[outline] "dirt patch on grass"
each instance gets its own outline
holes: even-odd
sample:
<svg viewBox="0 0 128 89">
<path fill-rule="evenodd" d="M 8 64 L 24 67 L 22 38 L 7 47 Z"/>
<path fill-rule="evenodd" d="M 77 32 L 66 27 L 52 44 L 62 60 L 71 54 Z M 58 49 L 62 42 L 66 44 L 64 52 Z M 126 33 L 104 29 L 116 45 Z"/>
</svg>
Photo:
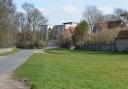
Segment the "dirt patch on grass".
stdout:
<svg viewBox="0 0 128 89">
<path fill-rule="evenodd" d="M 16 80 L 14 80 L 9 76 L 11 75 L 0 75 L 0 89 L 29 89 L 31 88 L 20 81 Z"/>
</svg>

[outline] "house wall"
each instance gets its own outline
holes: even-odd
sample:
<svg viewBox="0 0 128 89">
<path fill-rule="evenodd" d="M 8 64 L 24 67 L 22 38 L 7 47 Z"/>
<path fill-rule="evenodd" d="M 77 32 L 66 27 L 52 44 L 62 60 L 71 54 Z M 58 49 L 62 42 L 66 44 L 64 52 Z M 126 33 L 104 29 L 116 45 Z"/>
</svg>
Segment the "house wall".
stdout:
<svg viewBox="0 0 128 89">
<path fill-rule="evenodd" d="M 52 30 L 53 31 L 53 35 L 52 33 L 54 39 L 59 39 L 62 33 L 63 31 L 64 33 L 64 25 L 58 25 L 54 26 Z"/>
<path fill-rule="evenodd" d="M 69 29 L 65 29 L 64 34 L 65 38 L 71 38 L 74 33 L 75 29 L 75 27 L 70 27 Z"/>
<path fill-rule="evenodd" d="M 116 50 L 121 51 L 128 51 L 128 39 L 117 39 L 116 42 Z"/>
<path fill-rule="evenodd" d="M 108 24 L 106 23 L 100 23 L 99 25 L 98 23 L 98 28 L 101 30 L 107 30 L 108 28 Z"/>
<path fill-rule="evenodd" d="M 48 47 L 60 47 L 60 43 L 59 40 L 51 39 L 53 40 L 48 41 Z"/>
<path fill-rule="evenodd" d="M 65 37 L 70 39 L 73 34 L 74 34 L 75 28 L 77 25 L 77 23 L 67 23 L 69 24 L 64 24 L 64 35 Z"/>
<path fill-rule="evenodd" d="M 75 23 L 71 23 L 73 24 L 65 24 L 65 29 L 69 29 L 70 27 L 74 27 L 74 28 L 78 25 Z"/>
<path fill-rule="evenodd" d="M 116 28 L 123 30 L 127 27 L 126 26 L 123 21 L 119 20 L 120 21 L 113 21 L 105 22 L 97 23 L 96 27 L 98 28 L 96 29 L 103 30 L 107 30 L 112 29 L 110 30 L 114 29 L 118 29 Z"/>
</svg>

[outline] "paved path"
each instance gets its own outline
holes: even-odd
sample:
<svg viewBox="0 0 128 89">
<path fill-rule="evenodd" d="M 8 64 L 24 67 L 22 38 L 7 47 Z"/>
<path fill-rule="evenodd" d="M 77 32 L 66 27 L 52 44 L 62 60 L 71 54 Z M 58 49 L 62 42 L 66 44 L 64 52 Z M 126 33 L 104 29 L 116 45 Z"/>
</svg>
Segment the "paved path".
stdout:
<svg viewBox="0 0 128 89">
<path fill-rule="evenodd" d="M 27 60 L 34 52 L 34 50 L 21 50 L 20 52 L 14 55 L 9 56 L 5 57 L 1 57 L 0 60 L 0 75 L 7 74 L 8 74 L 12 72 L 22 64 L 26 61 L 27 61 Z"/>
</svg>

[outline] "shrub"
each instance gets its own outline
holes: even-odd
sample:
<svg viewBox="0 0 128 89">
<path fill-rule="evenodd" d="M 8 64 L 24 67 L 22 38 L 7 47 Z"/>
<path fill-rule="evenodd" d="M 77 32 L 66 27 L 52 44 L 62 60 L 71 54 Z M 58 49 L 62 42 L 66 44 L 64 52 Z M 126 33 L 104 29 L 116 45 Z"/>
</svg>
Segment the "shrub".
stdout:
<svg viewBox="0 0 128 89">
<path fill-rule="evenodd" d="M 47 47 L 47 42 L 39 41 L 34 42 L 22 41 L 24 42 L 19 42 L 15 45 L 17 45 L 17 48 L 28 49 L 38 48 L 39 49 L 45 47 Z"/>
<path fill-rule="evenodd" d="M 31 42 L 25 41 L 21 41 L 23 42 L 19 42 L 16 44 L 17 48 L 29 49 L 33 49 L 34 48 L 34 44 Z"/>
<path fill-rule="evenodd" d="M 40 41 L 36 41 L 35 44 L 35 48 L 40 48 L 38 49 L 45 47 L 47 47 L 47 42 Z"/>
<path fill-rule="evenodd" d="M 66 38 L 62 40 L 62 45 L 60 45 L 64 48 L 70 48 L 72 45 L 73 44 L 72 39 Z"/>
</svg>

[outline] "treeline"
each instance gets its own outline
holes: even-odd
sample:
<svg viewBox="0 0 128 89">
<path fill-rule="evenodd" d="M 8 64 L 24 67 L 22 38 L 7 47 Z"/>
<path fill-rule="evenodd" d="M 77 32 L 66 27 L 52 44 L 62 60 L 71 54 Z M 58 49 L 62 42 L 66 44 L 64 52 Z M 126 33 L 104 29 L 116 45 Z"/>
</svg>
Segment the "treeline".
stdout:
<svg viewBox="0 0 128 89">
<path fill-rule="evenodd" d="M 17 32 L 17 27 L 15 23 L 15 19 L 14 16 L 16 12 L 16 8 L 14 4 L 13 6 L 12 0 L 7 0 L 9 1 L 5 0 L 0 0 L 0 47 L 11 47 L 15 45 L 16 43 L 16 38 L 17 34 L 16 36 Z"/>
<path fill-rule="evenodd" d="M 81 47 L 85 45 L 100 45 L 98 46 L 103 45 L 107 45 L 114 44 L 115 40 L 116 36 L 117 38 L 118 33 L 120 30 L 124 30 L 128 29 L 127 27 L 125 28 L 120 28 L 116 27 L 111 29 L 104 30 L 100 30 L 100 32 L 97 28 L 95 32 L 94 27 L 99 23 L 103 23 L 109 21 L 116 21 L 121 20 L 120 17 L 123 16 L 128 16 L 128 11 L 124 9 L 120 8 L 115 8 L 113 12 L 113 14 L 102 14 L 104 13 L 95 6 L 87 6 L 84 11 L 83 14 L 83 19 L 77 26 L 75 32 L 71 32 L 72 36 L 69 38 L 65 38 L 65 37 L 62 33 L 61 39 L 60 37 L 60 41 L 62 41 L 62 47 L 67 47 L 69 48 L 74 47 L 72 48 L 77 47 Z"/>
<path fill-rule="evenodd" d="M 14 47 L 16 46 L 22 48 L 39 48 L 44 46 L 45 45 L 44 41 L 46 41 L 46 36 L 43 35 L 44 32 L 43 28 L 46 28 L 47 20 L 45 16 L 32 4 L 28 3 L 24 3 L 22 6 L 23 10 L 23 12 L 20 12 L 16 11 L 16 6 L 14 5 L 12 0 L 0 0 L 0 48 Z"/>
</svg>

